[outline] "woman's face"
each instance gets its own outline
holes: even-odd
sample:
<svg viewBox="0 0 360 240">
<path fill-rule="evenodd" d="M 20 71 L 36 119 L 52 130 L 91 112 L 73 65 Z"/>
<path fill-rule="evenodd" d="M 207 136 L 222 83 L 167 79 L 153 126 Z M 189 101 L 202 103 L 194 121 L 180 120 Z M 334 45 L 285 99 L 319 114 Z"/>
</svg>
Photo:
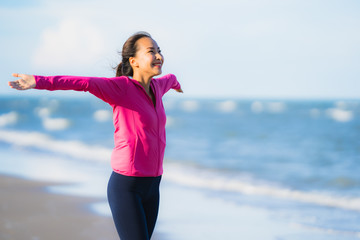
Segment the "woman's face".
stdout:
<svg viewBox="0 0 360 240">
<path fill-rule="evenodd" d="M 143 37 L 136 42 L 137 50 L 135 57 L 129 59 L 134 71 L 139 73 L 142 75 L 146 75 L 151 77 L 159 75 L 162 73 L 162 67 L 164 59 L 161 53 L 160 49 L 157 44 L 154 40 L 148 37 Z"/>
</svg>

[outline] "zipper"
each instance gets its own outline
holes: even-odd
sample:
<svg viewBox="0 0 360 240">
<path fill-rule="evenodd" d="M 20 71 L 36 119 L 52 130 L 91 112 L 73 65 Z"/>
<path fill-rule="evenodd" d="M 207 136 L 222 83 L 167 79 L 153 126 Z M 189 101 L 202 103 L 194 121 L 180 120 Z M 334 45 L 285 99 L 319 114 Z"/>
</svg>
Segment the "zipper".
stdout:
<svg viewBox="0 0 360 240">
<path fill-rule="evenodd" d="M 160 174 L 159 173 L 160 155 L 160 133 L 159 118 L 156 106 L 158 103 L 156 95 L 157 96 L 155 89 L 150 82 L 150 87 L 153 93 L 155 101 L 155 106 L 153 103 L 149 95 L 149 99 L 151 100 L 152 104 L 154 107 L 155 113 L 157 120 L 157 133 L 158 143 L 157 147 L 159 148 L 157 150 L 158 154 L 158 158 L 156 162 L 157 162 L 156 169 L 157 174 L 156 175 Z"/>
<path fill-rule="evenodd" d="M 159 130 L 160 130 L 159 122 L 159 118 L 158 113 L 156 109 L 156 107 L 158 103 L 156 95 L 156 92 L 152 86 L 152 82 L 150 83 L 150 87 L 154 95 L 155 101 L 155 106 L 151 98 L 146 92 L 144 88 L 140 83 L 133 79 L 129 78 L 130 79 L 134 82 L 140 87 L 145 95 L 146 95 L 148 100 L 150 101 L 151 105 L 153 108 L 154 109 L 157 120 L 157 133 L 158 143 L 157 145 L 158 149 L 157 149 L 158 154 L 157 158 L 158 157 L 157 161 L 156 170 L 157 176 L 159 173 L 160 155 L 160 134 Z"/>
</svg>

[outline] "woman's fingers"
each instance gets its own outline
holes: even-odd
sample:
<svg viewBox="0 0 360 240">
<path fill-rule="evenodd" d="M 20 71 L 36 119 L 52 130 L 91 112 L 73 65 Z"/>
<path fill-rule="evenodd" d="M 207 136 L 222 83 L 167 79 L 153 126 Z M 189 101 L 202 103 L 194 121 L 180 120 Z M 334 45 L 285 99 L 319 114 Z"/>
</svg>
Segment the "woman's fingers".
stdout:
<svg viewBox="0 0 360 240">
<path fill-rule="evenodd" d="M 30 89 L 35 87 L 35 85 L 36 85 L 34 76 L 30 75 L 14 73 L 11 76 L 21 78 L 14 81 L 9 81 L 8 84 L 10 87 L 19 90 L 25 90 Z"/>
<path fill-rule="evenodd" d="M 12 76 L 15 77 L 21 78 L 19 80 L 23 79 L 24 80 L 26 81 L 28 77 L 29 78 L 30 75 L 25 74 L 13 73 Z"/>
<path fill-rule="evenodd" d="M 20 78 L 19 80 L 11 81 L 8 82 L 8 85 L 12 88 L 14 88 L 20 90 L 19 87 L 20 89 L 20 82 L 19 84 Z M 19 77 L 20 74 L 16 73 L 13 73 L 12 76 L 15 77 Z"/>
<path fill-rule="evenodd" d="M 15 80 L 17 81 L 12 81 L 8 82 L 8 85 L 12 88 L 19 90 L 24 90 L 20 82 L 18 81 L 20 80 Z"/>
</svg>

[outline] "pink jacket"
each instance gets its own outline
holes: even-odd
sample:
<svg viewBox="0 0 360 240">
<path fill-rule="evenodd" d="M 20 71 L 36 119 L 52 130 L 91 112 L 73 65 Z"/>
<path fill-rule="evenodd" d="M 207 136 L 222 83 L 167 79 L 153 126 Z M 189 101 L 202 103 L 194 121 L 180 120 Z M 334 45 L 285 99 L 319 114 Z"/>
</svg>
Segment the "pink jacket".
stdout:
<svg viewBox="0 0 360 240">
<path fill-rule="evenodd" d="M 152 101 L 142 86 L 135 80 L 124 76 L 113 78 L 80 77 L 68 76 L 53 76 L 49 77 L 39 76 L 35 76 L 36 84 L 36 89 L 57 90 L 66 90 L 87 91 L 111 105 L 113 109 L 113 121 L 115 129 L 114 136 L 115 147 L 114 147 L 111 158 L 111 165 L 114 171 L 121 174 L 129 176 L 152 177 L 163 175 L 163 160 L 166 142 L 165 126 L 166 120 L 165 110 L 163 106 L 162 97 L 169 89 L 180 89 L 180 85 L 174 75 L 170 74 L 152 80 L 150 85 L 155 95 L 156 101 L 155 108 Z"/>
</svg>

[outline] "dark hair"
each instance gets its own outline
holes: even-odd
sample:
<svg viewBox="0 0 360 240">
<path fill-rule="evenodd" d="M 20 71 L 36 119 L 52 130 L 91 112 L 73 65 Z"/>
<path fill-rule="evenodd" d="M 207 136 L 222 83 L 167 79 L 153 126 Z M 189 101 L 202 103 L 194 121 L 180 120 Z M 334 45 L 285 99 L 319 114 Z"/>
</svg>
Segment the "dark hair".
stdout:
<svg viewBox="0 0 360 240">
<path fill-rule="evenodd" d="M 121 52 L 118 53 L 122 55 L 122 60 L 120 63 L 116 68 L 116 77 L 123 76 L 133 76 L 133 70 L 130 64 L 129 59 L 130 57 L 134 57 L 137 51 L 137 47 L 136 42 L 140 39 L 146 37 L 151 38 L 150 34 L 146 32 L 138 32 L 133 35 L 127 39 L 127 40 L 124 44 Z"/>
</svg>

